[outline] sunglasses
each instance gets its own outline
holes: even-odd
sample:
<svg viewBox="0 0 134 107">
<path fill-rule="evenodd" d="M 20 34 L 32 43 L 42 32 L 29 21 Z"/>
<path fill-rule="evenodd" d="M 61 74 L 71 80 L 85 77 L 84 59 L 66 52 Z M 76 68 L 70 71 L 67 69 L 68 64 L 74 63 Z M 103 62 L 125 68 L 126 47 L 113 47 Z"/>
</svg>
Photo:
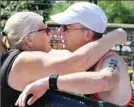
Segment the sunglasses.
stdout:
<svg viewBox="0 0 134 107">
<path fill-rule="evenodd" d="M 45 29 L 41 29 L 34 31 L 33 31 L 27 34 L 37 33 L 36 32 L 46 31 L 47 34 L 49 34 L 50 30 L 49 28 L 43 28 Z"/>
<path fill-rule="evenodd" d="M 64 25 L 62 26 L 61 26 L 64 32 L 68 31 L 69 30 L 90 30 L 87 28 L 72 28 L 74 29 L 69 28 L 65 25 Z"/>
</svg>

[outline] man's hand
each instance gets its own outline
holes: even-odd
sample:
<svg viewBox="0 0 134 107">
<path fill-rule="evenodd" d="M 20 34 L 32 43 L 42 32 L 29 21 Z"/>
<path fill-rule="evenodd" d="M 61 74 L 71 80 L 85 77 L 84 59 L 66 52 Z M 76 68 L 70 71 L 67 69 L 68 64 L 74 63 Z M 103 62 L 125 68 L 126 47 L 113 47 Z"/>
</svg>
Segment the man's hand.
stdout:
<svg viewBox="0 0 134 107">
<path fill-rule="evenodd" d="M 32 96 L 28 101 L 28 103 L 27 101 L 28 105 L 30 105 L 34 103 L 37 99 L 44 95 L 44 94 L 48 89 L 49 85 L 48 87 L 48 78 L 44 78 L 39 80 L 38 80 L 26 86 L 26 87 L 22 93 L 20 95 L 15 104 L 16 106 L 23 107 L 25 106 L 26 99 L 29 94 L 32 94 Z"/>
</svg>

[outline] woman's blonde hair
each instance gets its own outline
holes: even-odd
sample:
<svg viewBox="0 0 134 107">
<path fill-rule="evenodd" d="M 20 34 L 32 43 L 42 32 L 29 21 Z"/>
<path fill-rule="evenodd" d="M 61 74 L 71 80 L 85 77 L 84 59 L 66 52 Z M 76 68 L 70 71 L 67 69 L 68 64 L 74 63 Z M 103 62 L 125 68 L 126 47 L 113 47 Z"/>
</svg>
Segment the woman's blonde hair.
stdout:
<svg viewBox="0 0 134 107">
<path fill-rule="evenodd" d="M 20 42 L 24 36 L 27 36 L 30 32 L 35 31 L 39 29 L 39 23 L 40 25 L 43 21 L 43 17 L 40 15 L 34 12 L 18 12 L 16 13 L 9 18 L 6 23 L 3 31 L 4 37 L 2 38 L 6 40 L 1 41 L 1 44 L 6 44 L 4 45 L 8 48 L 11 47 L 15 47 L 16 43 L 17 45 L 19 41 Z"/>
</svg>

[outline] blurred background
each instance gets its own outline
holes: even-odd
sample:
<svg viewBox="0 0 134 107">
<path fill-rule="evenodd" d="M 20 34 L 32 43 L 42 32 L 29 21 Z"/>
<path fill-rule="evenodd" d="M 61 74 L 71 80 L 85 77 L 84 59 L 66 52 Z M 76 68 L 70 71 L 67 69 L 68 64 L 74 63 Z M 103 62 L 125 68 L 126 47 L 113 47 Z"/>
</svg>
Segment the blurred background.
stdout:
<svg viewBox="0 0 134 107">
<path fill-rule="evenodd" d="M 105 32 L 105 33 L 120 27 L 126 30 L 126 31 L 128 35 L 128 40 L 126 44 L 123 46 L 117 45 L 112 49 L 114 50 L 120 54 L 124 59 L 128 67 L 128 73 L 129 71 L 131 82 L 134 90 L 134 0 L 0 0 L 0 31 L 2 31 L 7 19 L 8 19 L 10 15 L 14 14 L 15 12 L 22 11 L 33 11 L 38 13 L 42 15 L 47 22 L 48 23 L 48 27 L 51 28 L 51 34 L 52 32 L 51 39 L 52 47 L 56 49 L 62 49 L 64 48 L 64 44 L 63 44 L 61 39 L 60 36 L 57 35 L 57 29 L 58 29 L 60 25 L 57 25 L 51 22 L 49 16 L 63 11 L 67 8 L 72 4 L 79 1 L 86 1 L 94 3 L 98 5 L 103 9 L 106 14 L 108 18 L 108 22 L 109 22 L 108 26 Z"/>
</svg>

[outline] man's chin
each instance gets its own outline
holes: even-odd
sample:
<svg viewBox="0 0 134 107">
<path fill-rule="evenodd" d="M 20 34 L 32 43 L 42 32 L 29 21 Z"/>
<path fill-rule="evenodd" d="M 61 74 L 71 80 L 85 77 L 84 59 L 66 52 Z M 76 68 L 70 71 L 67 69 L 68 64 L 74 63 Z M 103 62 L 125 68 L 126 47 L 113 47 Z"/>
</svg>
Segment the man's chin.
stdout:
<svg viewBox="0 0 134 107">
<path fill-rule="evenodd" d="M 64 49 L 69 51 L 72 52 L 74 51 L 70 48 L 66 46 L 65 47 Z"/>
</svg>

